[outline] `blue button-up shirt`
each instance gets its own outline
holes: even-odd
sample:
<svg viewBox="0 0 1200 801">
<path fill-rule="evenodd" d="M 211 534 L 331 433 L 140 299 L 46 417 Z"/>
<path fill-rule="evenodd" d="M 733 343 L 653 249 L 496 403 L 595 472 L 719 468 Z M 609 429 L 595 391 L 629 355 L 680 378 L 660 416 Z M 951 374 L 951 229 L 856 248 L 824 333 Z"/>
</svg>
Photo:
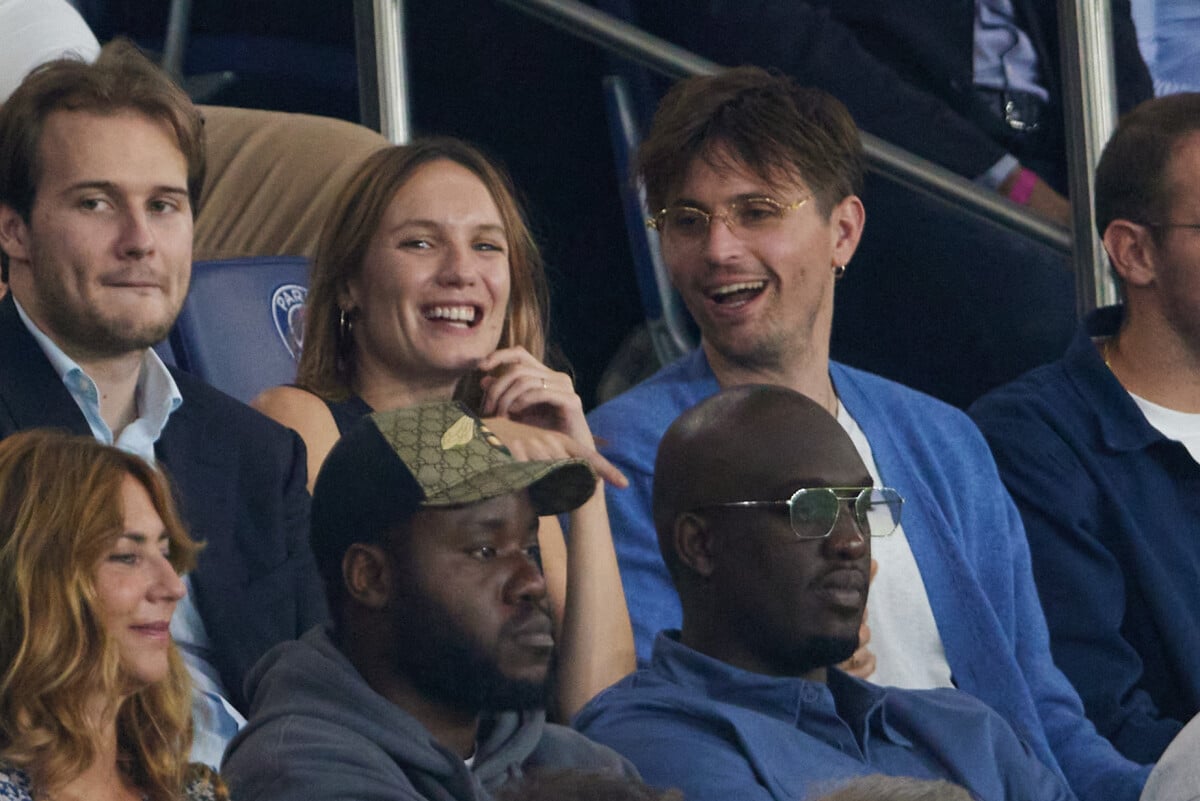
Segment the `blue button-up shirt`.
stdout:
<svg viewBox="0 0 1200 801">
<path fill-rule="evenodd" d="M 94 437 L 99 441 L 136 455 L 152 464 L 156 463 L 154 448 L 171 415 L 184 402 L 172 375 L 152 348 L 147 347 L 135 392 L 138 416 L 115 436 L 101 414 L 98 389 L 93 379 L 29 318 L 19 302 L 13 298 L 20 319 L 43 352 L 84 416 Z M 217 767 L 227 743 L 246 721 L 229 702 L 218 672 L 210 660 L 211 644 L 202 620 L 192 600 L 190 576 L 184 578 L 188 593 L 178 604 L 170 626 L 171 633 L 180 649 L 192 679 L 194 734 L 191 760 Z"/>
<path fill-rule="evenodd" d="M 1041 763 L 998 714 L 966 693 L 950 689 L 912 691 L 879 687 L 830 668 L 827 683 L 767 676 L 738 669 L 679 644 L 677 631 L 658 635 L 651 663 L 599 695 L 580 712 L 573 725 L 590 738 L 630 758 L 648 784 L 681 788 L 689 801 L 767 801 L 791 801 L 820 795 L 852 777 L 877 773 L 954 781 L 964 786 L 983 801 L 1031 801 L 1075 799 L 1060 777 Z"/>
</svg>

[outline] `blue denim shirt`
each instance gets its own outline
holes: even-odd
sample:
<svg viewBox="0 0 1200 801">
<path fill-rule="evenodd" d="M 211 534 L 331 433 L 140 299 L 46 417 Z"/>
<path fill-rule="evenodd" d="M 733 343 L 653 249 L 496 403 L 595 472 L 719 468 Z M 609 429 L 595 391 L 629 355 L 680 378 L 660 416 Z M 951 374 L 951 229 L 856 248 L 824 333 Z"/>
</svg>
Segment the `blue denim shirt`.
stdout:
<svg viewBox="0 0 1200 801">
<path fill-rule="evenodd" d="M 788 801 L 819 796 L 851 777 L 878 773 L 953 781 L 964 786 L 982 801 L 1040 801 L 1075 798 L 1060 777 L 1045 766 L 998 715 L 976 699 L 955 689 L 907 690 L 879 687 L 830 668 L 827 684 L 796 678 L 771 677 L 738 669 L 679 644 L 678 631 L 659 634 L 650 665 L 603 692 L 581 711 L 573 723 L 582 733 L 630 758 L 648 784 L 681 788 L 689 801 Z"/>
</svg>

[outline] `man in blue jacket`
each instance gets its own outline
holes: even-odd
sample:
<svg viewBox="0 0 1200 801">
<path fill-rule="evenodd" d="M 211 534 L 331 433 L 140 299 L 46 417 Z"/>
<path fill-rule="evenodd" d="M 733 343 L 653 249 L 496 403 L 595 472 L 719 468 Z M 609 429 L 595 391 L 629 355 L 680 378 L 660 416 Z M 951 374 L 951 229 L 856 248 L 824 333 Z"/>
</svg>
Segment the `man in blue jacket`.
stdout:
<svg viewBox="0 0 1200 801">
<path fill-rule="evenodd" d="M 1001 483 L 985 442 L 969 419 L 952 407 L 880 378 L 828 360 L 835 285 L 858 245 L 866 214 L 859 199 L 863 158 L 857 130 L 843 105 L 819 90 L 804 89 L 756 68 L 739 68 L 719 75 L 682 81 L 664 98 L 638 161 L 669 272 L 701 331 L 701 348 L 589 415 L 592 431 L 608 443 L 601 451 L 630 478 L 630 489 L 608 493 L 610 517 L 640 656 L 646 658 L 655 632 L 679 626 L 680 606 L 656 546 L 650 499 L 655 449 L 665 429 L 681 412 L 722 388 L 749 383 L 780 384 L 805 394 L 839 419 L 856 445 L 877 486 L 894 486 L 906 499 L 905 522 L 874 553 L 880 567 L 869 600 L 876 683 L 913 688 L 959 686 L 999 712 L 1047 765 L 1060 766 L 1075 792 L 1084 800 L 1136 799 L 1148 771 L 1122 758 L 1087 722 L 1075 691 L 1053 663 L 1020 518 Z"/>
<path fill-rule="evenodd" d="M 1003 479 L 1020 510 L 1034 558 L 1033 567 L 1048 621 L 1054 658 L 1074 684 L 1095 727 L 1131 759 L 1154 762 L 1200 706 L 1200 356 L 1200 94 L 1177 94 L 1146 102 L 1122 120 L 1099 161 L 1096 184 L 1097 225 L 1122 290 L 1124 303 L 1089 314 L 1062 360 L 1037 369 L 980 399 L 971 409 L 994 452 Z"/>
</svg>

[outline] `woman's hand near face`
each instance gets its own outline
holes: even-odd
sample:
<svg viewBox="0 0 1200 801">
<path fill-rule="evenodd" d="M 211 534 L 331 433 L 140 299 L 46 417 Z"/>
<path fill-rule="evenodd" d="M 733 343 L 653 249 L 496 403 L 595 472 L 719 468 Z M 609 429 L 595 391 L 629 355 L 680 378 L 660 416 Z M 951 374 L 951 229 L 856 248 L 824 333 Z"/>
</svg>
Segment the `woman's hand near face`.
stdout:
<svg viewBox="0 0 1200 801">
<path fill-rule="evenodd" d="M 584 414 L 582 402 L 576 393 L 569 375 L 551 370 L 521 347 L 498 349 L 479 363 L 478 368 L 486 374 L 479 382 L 484 394 L 480 410 L 491 428 L 519 459 L 545 459 L 586 458 L 601 477 L 614 486 L 624 488 L 629 483 L 616 467 L 598 453 Z"/>
</svg>

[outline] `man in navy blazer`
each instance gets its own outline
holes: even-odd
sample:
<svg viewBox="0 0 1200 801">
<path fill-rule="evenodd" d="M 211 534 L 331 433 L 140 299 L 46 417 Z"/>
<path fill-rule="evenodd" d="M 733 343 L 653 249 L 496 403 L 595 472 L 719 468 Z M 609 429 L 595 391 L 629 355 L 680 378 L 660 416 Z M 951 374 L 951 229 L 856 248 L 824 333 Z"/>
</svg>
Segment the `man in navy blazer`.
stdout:
<svg viewBox="0 0 1200 801">
<path fill-rule="evenodd" d="M 178 504 L 192 536 L 206 544 L 170 630 L 184 652 L 195 686 L 196 734 L 194 757 L 214 764 L 241 721 L 243 675 L 267 649 L 325 619 L 323 590 L 307 541 L 308 507 L 305 449 L 296 435 L 191 376 L 166 368 L 151 347 L 166 336 L 180 310 L 190 278 L 194 205 L 203 177 L 202 119 L 184 93 L 130 44 L 119 42 L 106 46 L 93 66 L 73 59 L 49 63 L 31 73 L 0 110 L 0 263 L 11 292 L 0 304 L 0 436 L 35 427 L 58 427 L 112 443 L 161 466 L 172 480 Z"/>
<path fill-rule="evenodd" d="M 236 708 L 244 709 L 241 677 L 272 644 L 295 637 L 324 617 L 323 591 L 307 547 L 308 503 L 304 449 L 301 440 L 292 432 L 185 372 L 168 368 L 184 399 L 153 446 L 157 462 L 169 474 L 190 535 L 205 543 L 192 584 L 192 595 L 213 641 L 215 662 Z M 11 296 L 0 302 L 0 438 L 28 428 L 55 427 L 90 436 L 88 422 L 31 335 L 21 323 Z"/>
</svg>

